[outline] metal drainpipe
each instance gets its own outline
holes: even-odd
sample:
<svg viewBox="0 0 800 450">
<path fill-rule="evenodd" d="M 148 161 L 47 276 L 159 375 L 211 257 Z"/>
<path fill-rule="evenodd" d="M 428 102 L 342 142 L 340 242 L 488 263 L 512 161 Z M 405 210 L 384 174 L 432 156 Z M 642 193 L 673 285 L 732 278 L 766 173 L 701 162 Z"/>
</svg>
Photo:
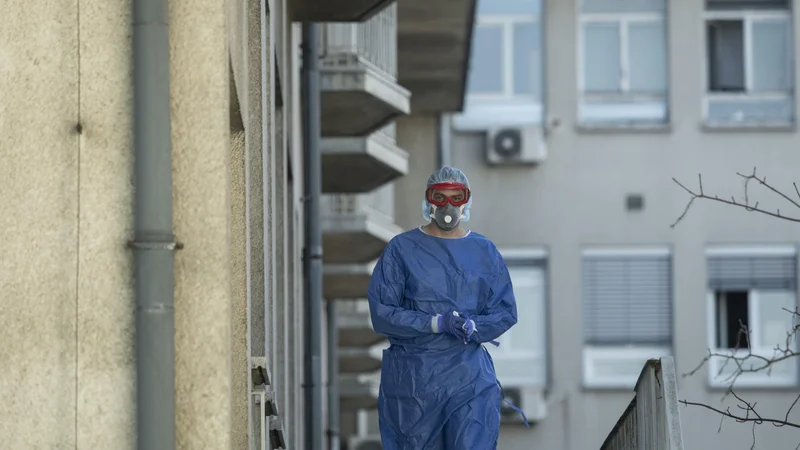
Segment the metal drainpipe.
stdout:
<svg viewBox="0 0 800 450">
<path fill-rule="evenodd" d="M 134 144 L 135 174 L 134 239 L 130 244 L 135 256 L 135 288 L 137 395 L 137 448 L 143 450 L 171 450 L 175 448 L 174 327 L 174 250 L 180 247 L 173 236 L 172 173 L 169 72 L 168 0 L 133 0 L 133 24 Z"/>
<path fill-rule="evenodd" d="M 304 23 L 303 28 L 302 86 L 304 95 L 303 116 L 305 174 L 304 178 L 305 234 L 304 257 L 305 327 L 305 414 L 306 450 L 323 450 L 322 389 L 321 353 L 322 343 L 322 235 L 320 222 L 321 166 L 320 141 L 321 136 L 320 111 L 320 91 L 318 61 L 319 56 L 317 23 Z"/>
<path fill-rule="evenodd" d="M 340 450 L 340 422 L 339 415 L 340 411 L 339 386 L 338 339 L 338 326 L 336 312 L 336 301 L 332 299 L 327 299 L 327 320 L 328 376 L 328 450 Z"/>
</svg>

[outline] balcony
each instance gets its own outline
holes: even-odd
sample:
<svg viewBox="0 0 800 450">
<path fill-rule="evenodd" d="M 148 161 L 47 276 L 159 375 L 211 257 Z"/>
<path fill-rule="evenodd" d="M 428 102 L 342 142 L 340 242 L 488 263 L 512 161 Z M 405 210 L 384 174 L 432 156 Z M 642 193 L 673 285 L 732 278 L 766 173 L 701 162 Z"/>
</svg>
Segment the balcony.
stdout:
<svg viewBox="0 0 800 450">
<path fill-rule="evenodd" d="M 397 84 L 397 5 L 393 3 L 364 22 L 350 23 L 325 23 L 320 28 L 321 52 L 320 68 L 322 123 L 322 137 L 365 137 L 391 122 L 394 118 L 410 113 L 410 92 Z"/>
<path fill-rule="evenodd" d="M 339 347 L 339 356 L 340 374 L 347 375 L 367 374 L 374 373 L 380 370 L 382 362 L 382 351 L 387 348 L 389 343 L 385 342 L 380 344 L 365 348 L 351 347 Z"/>
<path fill-rule="evenodd" d="M 375 262 L 360 264 L 345 264 L 337 265 L 323 264 L 323 294 L 324 298 L 332 300 L 341 299 L 352 299 L 365 297 L 370 281 Z"/>
<path fill-rule="evenodd" d="M 386 337 L 375 332 L 372 326 L 371 321 L 368 303 L 365 299 L 350 301 L 339 301 L 336 306 L 339 341 L 340 347 L 370 347 L 385 341 Z"/>
<path fill-rule="evenodd" d="M 408 173 L 408 153 L 397 146 L 395 138 L 395 125 L 392 123 L 366 137 L 346 137 L 326 138 L 322 140 L 322 192 L 327 194 L 332 193 L 363 193 L 371 191 Z"/>
<path fill-rule="evenodd" d="M 398 2 L 398 49 L 399 83 L 413 93 L 412 102 L 412 110 L 417 113 L 457 112 L 462 111 L 476 4 L 477 0 L 403 0 Z"/>
<path fill-rule="evenodd" d="M 360 22 L 368 19 L 378 12 L 394 2 L 394 0 L 327 0 L 323 2 L 312 0 L 292 0 L 292 20 L 300 22 Z"/>
<path fill-rule="evenodd" d="M 326 265 L 361 264 L 372 261 L 378 258 L 386 245 L 391 239 L 402 231 L 394 222 L 394 184 L 387 184 L 368 194 L 332 194 L 324 195 L 321 202 L 321 213 L 324 253 L 323 260 Z M 352 268 L 353 272 L 363 275 L 366 267 Z M 338 270 L 333 270 L 327 273 L 332 276 Z"/>
<path fill-rule="evenodd" d="M 349 375 L 341 376 L 340 381 L 340 406 L 342 410 L 353 411 L 363 409 L 376 409 L 380 383 L 380 372 L 371 373 L 371 374 Z"/>
</svg>

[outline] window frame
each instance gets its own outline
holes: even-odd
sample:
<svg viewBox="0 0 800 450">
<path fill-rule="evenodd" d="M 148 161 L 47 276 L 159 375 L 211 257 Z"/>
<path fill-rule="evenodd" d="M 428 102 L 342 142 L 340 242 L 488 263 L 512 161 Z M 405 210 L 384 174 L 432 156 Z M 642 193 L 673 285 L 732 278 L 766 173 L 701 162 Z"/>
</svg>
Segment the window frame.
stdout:
<svg viewBox="0 0 800 450">
<path fill-rule="evenodd" d="M 602 127 L 668 126 L 670 119 L 670 86 L 669 23 L 667 10 L 660 12 L 585 13 L 578 11 L 577 45 L 578 109 L 577 121 L 581 126 Z M 661 23 L 665 32 L 665 54 L 666 86 L 663 94 L 650 94 L 630 92 L 629 28 L 632 23 Z M 585 29 L 586 24 L 617 24 L 619 28 L 620 79 L 618 85 L 620 89 L 618 93 L 592 93 L 586 91 L 586 50 L 584 45 Z M 621 114 L 600 114 L 593 120 L 585 120 L 583 114 L 587 102 L 595 100 L 642 101 L 662 102 L 665 112 L 664 117 L 658 120 L 643 119 L 633 111 L 637 105 L 629 105 L 609 103 L 608 107 L 616 111 L 622 111 L 627 119 L 614 119 Z"/>
<path fill-rule="evenodd" d="M 499 26 L 502 31 L 502 49 L 503 85 L 502 94 L 472 93 L 468 91 L 466 95 L 468 100 L 489 101 L 516 103 L 531 103 L 539 100 L 534 97 L 514 93 L 514 26 L 518 24 L 537 24 L 541 25 L 540 16 L 536 14 L 516 15 L 502 15 L 494 14 L 485 16 L 479 16 L 476 20 L 475 26 Z"/>
<path fill-rule="evenodd" d="M 794 41 L 795 27 L 791 6 L 785 10 L 734 9 L 728 10 L 707 9 L 705 5 L 701 22 L 702 34 L 703 57 L 700 64 L 703 86 L 702 120 L 709 126 L 716 128 L 727 128 L 783 126 L 791 125 L 795 123 L 796 112 L 786 121 L 761 123 L 749 121 L 739 122 L 713 122 L 709 117 L 709 104 L 714 101 L 737 100 L 790 100 L 794 112 L 795 107 L 793 102 L 796 89 L 795 69 L 796 64 L 788 55 L 784 56 L 790 60 L 788 65 L 789 75 L 793 85 L 785 92 L 778 91 L 772 92 L 753 92 L 753 25 L 756 20 L 786 20 L 790 32 L 788 40 L 789 53 L 793 54 L 796 46 Z M 711 21 L 741 21 L 743 30 L 743 44 L 744 76 L 745 92 L 711 92 L 710 87 L 710 75 L 711 63 L 710 59 L 708 26 Z"/>
<path fill-rule="evenodd" d="M 585 336 L 581 335 L 582 357 L 582 384 L 584 388 L 602 390 L 633 389 L 645 363 L 648 359 L 668 356 L 673 356 L 675 347 L 675 320 L 674 309 L 675 299 L 674 290 L 670 300 L 670 306 L 673 310 L 671 325 L 671 339 L 668 346 L 640 344 L 612 345 L 595 345 L 587 344 Z M 599 257 L 632 256 L 668 256 L 670 260 L 671 271 L 669 281 L 674 286 L 674 253 L 671 245 L 651 245 L 633 246 L 626 245 L 622 246 L 585 247 L 580 251 L 580 264 L 586 256 Z M 594 372 L 594 362 L 604 360 L 636 361 L 638 369 L 635 373 L 600 376 Z M 581 296 L 583 297 L 585 286 L 581 281 Z M 584 303 L 582 299 L 581 304 L 581 316 L 583 313 Z"/>
<path fill-rule="evenodd" d="M 452 126 L 458 130 L 484 130 L 492 126 L 511 126 L 542 125 L 545 120 L 545 53 L 545 33 L 543 20 L 544 14 L 544 0 L 541 0 L 540 12 L 527 14 L 476 14 L 475 27 L 486 26 L 500 26 L 502 30 L 502 45 L 503 89 L 501 94 L 471 93 L 468 84 L 464 95 L 465 105 L 463 111 L 453 115 Z M 541 55 L 539 97 L 514 93 L 514 28 L 515 24 L 536 24 L 539 28 L 540 48 L 538 49 Z"/>
<path fill-rule="evenodd" d="M 706 287 L 707 339 L 708 347 L 712 353 L 722 354 L 729 353 L 733 356 L 741 357 L 751 354 L 771 357 L 774 349 L 769 346 L 761 345 L 760 293 L 771 289 L 748 288 L 748 318 L 750 333 L 750 348 L 738 349 L 721 348 L 716 344 L 719 333 L 717 309 L 717 290 Z M 796 387 L 800 384 L 800 360 L 796 361 L 791 358 L 785 362 L 791 369 L 788 375 L 775 377 L 765 371 L 754 373 L 744 373 L 734 382 L 738 388 L 762 388 L 760 389 Z M 790 245 L 773 245 L 775 246 L 710 247 L 705 251 L 706 285 L 710 281 L 708 271 L 709 258 L 713 256 L 745 256 L 752 257 L 775 256 L 787 256 L 798 257 L 797 247 Z M 707 381 L 710 388 L 727 388 L 731 386 L 727 375 L 718 376 L 720 366 L 725 360 L 718 357 L 713 357 L 708 359 Z M 794 288 L 793 299 L 798 306 L 798 288 Z M 794 341 L 795 349 L 800 348 L 800 336 L 796 336 Z"/>
</svg>

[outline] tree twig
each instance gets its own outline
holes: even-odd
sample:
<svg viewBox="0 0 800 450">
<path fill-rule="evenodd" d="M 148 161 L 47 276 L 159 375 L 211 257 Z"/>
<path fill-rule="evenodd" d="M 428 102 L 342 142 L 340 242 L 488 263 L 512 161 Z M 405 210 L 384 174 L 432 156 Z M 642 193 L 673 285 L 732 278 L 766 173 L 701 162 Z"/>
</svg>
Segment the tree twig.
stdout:
<svg viewBox="0 0 800 450">
<path fill-rule="evenodd" d="M 761 185 L 787 201 L 793 206 L 800 209 L 800 201 L 792 199 L 791 197 L 767 182 L 766 177 L 758 177 L 755 167 L 752 174 L 748 175 L 738 173 L 736 174 L 744 179 L 744 201 L 739 201 L 733 196 L 729 199 L 723 198 L 716 195 L 709 195 L 704 192 L 703 185 L 702 175 L 698 174 L 698 190 L 696 191 L 689 188 L 674 178 L 671 179 L 689 194 L 690 198 L 683 212 L 670 227 L 673 228 L 686 217 L 691 207 L 696 199 L 710 200 L 742 208 L 748 211 L 760 213 L 769 216 L 792 222 L 800 222 L 800 217 L 794 217 L 785 215 L 778 209 L 772 211 L 759 207 L 759 202 L 750 203 L 749 185 L 751 181 L 755 181 Z M 800 190 L 795 182 L 793 186 L 798 197 L 800 200 Z"/>
</svg>

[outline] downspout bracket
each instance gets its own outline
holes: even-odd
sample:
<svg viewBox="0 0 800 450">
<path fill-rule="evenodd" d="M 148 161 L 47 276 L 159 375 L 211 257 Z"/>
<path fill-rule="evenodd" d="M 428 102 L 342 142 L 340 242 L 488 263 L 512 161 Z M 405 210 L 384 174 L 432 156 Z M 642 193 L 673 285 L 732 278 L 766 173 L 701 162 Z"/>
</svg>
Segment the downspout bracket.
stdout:
<svg viewBox="0 0 800 450">
<path fill-rule="evenodd" d="M 139 250 L 170 250 L 168 251 L 180 250 L 184 248 L 184 244 L 179 242 L 150 242 L 138 241 L 132 240 L 127 242 L 127 248 Z"/>
</svg>

